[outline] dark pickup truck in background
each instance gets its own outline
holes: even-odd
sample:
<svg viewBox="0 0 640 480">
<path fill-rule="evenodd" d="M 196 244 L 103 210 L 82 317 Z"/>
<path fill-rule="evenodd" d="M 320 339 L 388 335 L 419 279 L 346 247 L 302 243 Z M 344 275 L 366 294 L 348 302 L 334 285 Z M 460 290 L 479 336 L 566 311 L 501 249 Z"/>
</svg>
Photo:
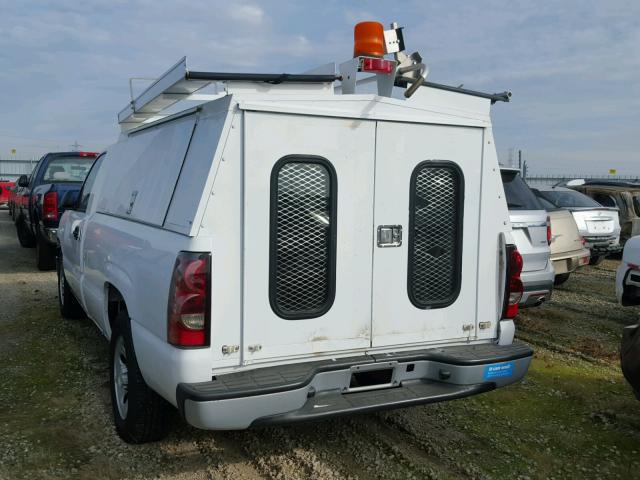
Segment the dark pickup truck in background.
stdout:
<svg viewBox="0 0 640 480">
<path fill-rule="evenodd" d="M 55 268 L 56 245 L 57 241 L 56 237 L 59 219 L 63 212 L 60 206 L 65 196 L 71 192 L 78 193 L 81 188 L 83 182 L 98 154 L 93 152 L 76 152 L 67 152 L 48 153 L 39 160 L 30 177 L 19 177 L 18 186 L 21 190 L 20 200 L 16 202 L 15 218 L 18 240 L 23 247 L 36 247 L 36 259 L 37 267 L 41 270 L 47 270 Z"/>
</svg>

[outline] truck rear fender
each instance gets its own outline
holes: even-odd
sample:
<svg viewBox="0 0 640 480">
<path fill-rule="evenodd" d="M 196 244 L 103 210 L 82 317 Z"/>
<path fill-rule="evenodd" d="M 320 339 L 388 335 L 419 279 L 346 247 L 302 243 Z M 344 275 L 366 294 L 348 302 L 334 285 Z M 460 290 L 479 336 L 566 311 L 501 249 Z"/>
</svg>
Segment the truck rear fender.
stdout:
<svg viewBox="0 0 640 480">
<path fill-rule="evenodd" d="M 110 339 L 113 328 L 113 323 L 121 305 L 115 308 L 113 304 L 119 305 L 122 301 L 126 307 L 129 318 L 134 319 L 139 312 L 137 312 L 136 303 L 130 296 L 130 293 L 123 293 L 133 291 L 133 283 L 129 275 L 121 268 L 112 262 L 107 262 L 105 265 L 104 276 L 105 274 L 104 295 L 103 323 L 104 335 Z"/>
</svg>

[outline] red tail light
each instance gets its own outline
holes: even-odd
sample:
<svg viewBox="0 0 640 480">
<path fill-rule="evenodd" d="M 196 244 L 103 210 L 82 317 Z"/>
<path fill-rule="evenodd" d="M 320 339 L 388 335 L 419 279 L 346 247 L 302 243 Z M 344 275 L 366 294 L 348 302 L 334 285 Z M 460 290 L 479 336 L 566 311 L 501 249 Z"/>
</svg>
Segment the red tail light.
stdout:
<svg viewBox="0 0 640 480">
<path fill-rule="evenodd" d="M 551 217 L 547 216 L 547 231 L 546 229 L 547 241 L 548 245 L 551 245 L 552 239 L 552 232 L 551 227 L 550 218 Z"/>
<path fill-rule="evenodd" d="M 175 263 L 171 282 L 168 307 L 168 342 L 176 346 L 185 347 L 202 347 L 210 345 L 210 253 L 180 252 Z"/>
<path fill-rule="evenodd" d="M 395 63 L 389 60 L 378 58 L 374 58 L 368 57 L 363 59 L 362 64 L 362 72 L 379 73 L 390 74 L 394 69 Z"/>
<path fill-rule="evenodd" d="M 58 220 L 58 201 L 57 192 L 49 192 L 44 194 L 43 203 L 43 220 Z"/>
<path fill-rule="evenodd" d="M 507 274 L 505 294 L 505 305 L 503 311 L 503 318 L 515 318 L 518 312 L 518 306 L 523 294 L 523 284 L 520 277 L 523 265 L 523 260 L 515 245 L 507 245 Z"/>
<path fill-rule="evenodd" d="M 97 157 L 98 155 L 98 153 L 94 152 L 78 152 L 80 157 Z"/>
</svg>

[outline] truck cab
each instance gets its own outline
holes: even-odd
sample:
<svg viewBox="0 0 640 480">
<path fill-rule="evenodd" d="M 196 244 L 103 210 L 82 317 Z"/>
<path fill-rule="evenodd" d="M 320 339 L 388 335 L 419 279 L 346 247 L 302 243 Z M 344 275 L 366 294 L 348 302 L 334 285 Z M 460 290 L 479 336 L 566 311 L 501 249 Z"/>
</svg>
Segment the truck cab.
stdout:
<svg viewBox="0 0 640 480">
<path fill-rule="evenodd" d="M 75 204 L 68 205 L 59 225 L 58 277 L 60 308 L 64 317 L 87 315 L 110 341 L 110 387 L 116 430 L 125 441 L 136 443 L 160 439 L 166 432 L 166 409 L 177 408 L 188 423 L 203 429 L 242 429 L 259 425 L 297 422 L 456 399 L 512 384 L 526 374 L 533 352 L 528 346 L 514 340 L 514 319 L 523 290 L 520 274 L 523 260 L 513 243 L 489 115 L 492 102 L 508 100 L 508 94 L 487 94 L 426 82 L 426 68 L 418 57 L 404 54 L 399 29 L 393 25 L 384 35 L 397 39 L 384 47 L 386 59 L 361 53 L 339 66 L 303 74 L 251 74 L 190 71 L 182 58 L 119 114 L 122 136 L 94 164 Z M 178 99 L 198 99 L 198 104 L 168 116 L 162 112 Z M 195 93 L 213 82 L 222 91 L 208 96 Z M 377 93 L 360 92 L 363 85 L 377 85 Z M 392 97 L 392 88 L 399 88 L 402 98 Z"/>
<path fill-rule="evenodd" d="M 15 218 L 17 233 L 20 244 L 24 247 L 36 247 L 36 265 L 41 270 L 47 270 L 55 267 L 55 256 L 57 240 L 56 235 L 59 219 L 64 210 L 59 209 L 59 204 L 65 196 L 77 194 L 97 154 L 92 152 L 58 152 L 45 154 L 39 161 L 29 177 L 24 176 L 20 177 L 18 185 L 21 189 L 19 201 L 16 206 Z"/>
</svg>

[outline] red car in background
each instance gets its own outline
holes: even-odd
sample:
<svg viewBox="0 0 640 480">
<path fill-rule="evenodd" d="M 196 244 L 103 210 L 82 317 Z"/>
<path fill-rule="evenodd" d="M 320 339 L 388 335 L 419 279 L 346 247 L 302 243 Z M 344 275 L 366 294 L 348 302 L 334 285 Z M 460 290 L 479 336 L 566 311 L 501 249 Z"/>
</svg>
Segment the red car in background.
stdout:
<svg viewBox="0 0 640 480">
<path fill-rule="evenodd" d="M 0 180 L 0 207 L 8 206 L 10 193 L 13 187 L 15 187 L 15 182 L 6 180 Z"/>
</svg>

